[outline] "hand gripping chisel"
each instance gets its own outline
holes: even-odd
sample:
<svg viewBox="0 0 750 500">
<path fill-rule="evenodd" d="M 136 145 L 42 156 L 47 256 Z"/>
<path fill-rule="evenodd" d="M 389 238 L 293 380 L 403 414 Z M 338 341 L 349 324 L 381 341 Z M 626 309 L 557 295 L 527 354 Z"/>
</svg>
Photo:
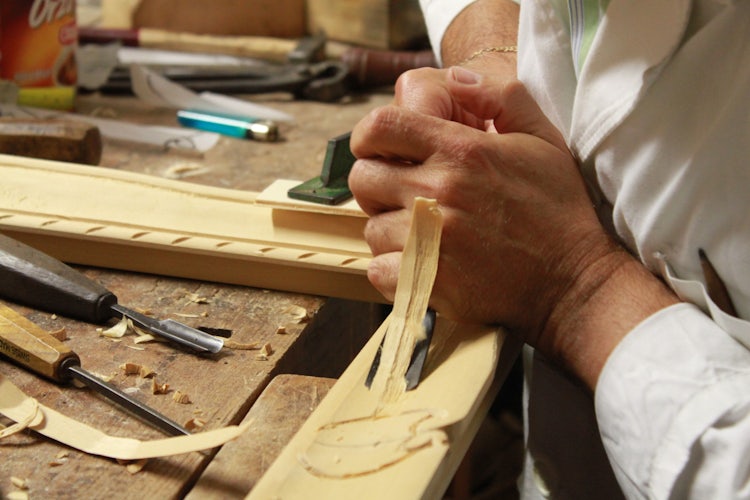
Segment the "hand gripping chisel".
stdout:
<svg viewBox="0 0 750 500">
<path fill-rule="evenodd" d="M 100 379 L 81 367 L 78 355 L 61 342 L 24 317 L 0 303 L 0 352 L 27 368 L 56 382 L 63 383 L 73 379 L 77 380 L 159 429 L 170 435 L 191 434 L 186 429 L 153 409 L 134 399 L 114 386 Z"/>
<path fill-rule="evenodd" d="M 196 351 L 215 353 L 223 348 L 223 340 L 173 320 L 157 320 L 117 304 L 117 297 L 105 288 L 77 271 L 50 256 L 6 236 L 0 234 L 0 297 L 5 299 L 65 316 L 95 323 L 102 323 L 114 317 L 126 316 L 138 326 L 154 334 Z"/>
</svg>

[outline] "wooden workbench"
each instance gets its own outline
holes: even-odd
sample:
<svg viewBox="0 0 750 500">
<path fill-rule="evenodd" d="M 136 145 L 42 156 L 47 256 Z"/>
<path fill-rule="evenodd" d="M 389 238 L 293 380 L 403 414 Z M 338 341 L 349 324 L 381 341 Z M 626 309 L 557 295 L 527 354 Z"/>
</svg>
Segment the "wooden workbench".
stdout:
<svg viewBox="0 0 750 500">
<path fill-rule="evenodd" d="M 117 342 L 101 336 L 92 325 L 16 306 L 12 306 L 48 331 L 66 329 L 68 345 L 81 356 L 83 367 L 94 373 L 114 376 L 111 382 L 182 424 L 195 417 L 204 420 L 206 430 L 238 423 L 250 412 L 255 424 L 240 442 L 215 455 L 194 453 L 149 461 L 143 470 L 133 476 L 119 463 L 68 449 L 28 431 L 0 441 L 0 498 L 18 489 L 11 484 L 11 476 L 27 480 L 29 498 L 179 498 L 190 494 L 193 498 L 242 498 L 292 433 L 324 395 L 331 382 L 345 368 L 383 317 L 380 305 L 274 291 L 102 269 L 78 267 L 117 295 L 122 305 L 149 311 L 161 318 L 171 317 L 196 328 L 201 326 L 231 330 L 234 342 L 270 344 L 274 352 L 264 360 L 256 350 L 232 350 L 213 356 L 197 356 L 163 343 L 134 344 L 131 336 Z M 328 139 L 347 131 L 368 111 L 391 100 L 388 91 L 354 98 L 345 103 L 331 104 L 292 101 L 283 95 L 254 96 L 251 100 L 274 106 L 297 117 L 293 124 L 282 126 L 282 142 L 265 143 L 223 138 L 212 150 L 201 156 L 106 140 L 101 167 L 136 171 L 158 176 L 178 175 L 185 181 L 259 192 L 277 178 L 306 179 L 319 173 Z M 1 360 L 0 373 L 47 406 L 111 434 L 146 439 L 157 439 L 161 434 L 85 389 L 56 386 Z M 175 125 L 174 111 L 150 108 L 128 97 L 80 96 L 77 112 L 150 124 Z M 177 404 L 171 395 L 152 395 L 149 380 L 125 375 L 119 366 L 129 361 L 153 368 L 159 382 L 190 395 L 191 404 Z M 284 373 L 317 377 L 280 377 L 271 385 L 258 406 L 253 405 L 275 376 Z M 308 312 L 309 320 L 298 321 L 300 307 Z"/>
</svg>

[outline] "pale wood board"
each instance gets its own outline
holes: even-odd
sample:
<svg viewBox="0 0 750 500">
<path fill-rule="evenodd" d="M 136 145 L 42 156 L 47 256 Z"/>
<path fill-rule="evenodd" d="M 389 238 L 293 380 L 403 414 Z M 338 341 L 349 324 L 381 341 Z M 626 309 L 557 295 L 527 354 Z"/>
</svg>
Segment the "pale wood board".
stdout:
<svg viewBox="0 0 750 500">
<path fill-rule="evenodd" d="M 366 280 L 366 267 L 372 255 L 363 237 L 365 218 L 277 210 L 255 204 L 257 193 L 211 187 L 104 168 L 0 155 L 0 172 L 3 182 L 0 192 L 0 230 L 67 262 L 336 297 L 377 302 L 384 299 Z"/>
<path fill-rule="evenodd" d="M 499 387 L 499 378 L 495 376 L 506 334 L 498 328 L 457 323 L 438 318 L 426 365 L 419 386 L 406 392 L 401 363 L 386 360 L 401 354 L 411 357 L 413 323 L 419 323 L 431 291 L 437 265 L 442 217 L 434 200 L 416 199 L 409 239 L 405 246 L 394 310 L 337 382 L 326 397 L 248 496 L 253 499 L 353 498 L 392 499 L 439 498 L 445 491 Z M 366 387 L 365 382 L 382 341 L 381 363 L 371 389 Z M 389 386 L 392 377 L 398 377 L 394 392 Z"/>
</svg>

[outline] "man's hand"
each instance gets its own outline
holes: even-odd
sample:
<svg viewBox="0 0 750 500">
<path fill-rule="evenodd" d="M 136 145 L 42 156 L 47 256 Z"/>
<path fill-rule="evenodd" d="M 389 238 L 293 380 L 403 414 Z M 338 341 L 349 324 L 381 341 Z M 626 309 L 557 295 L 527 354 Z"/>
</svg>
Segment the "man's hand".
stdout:
<svg viewBox="0 0 750 500">
<path fill-rule="evenodd" d="M 525 340 L 553 357 L 566 358 L 572 341 L 565 331 L 571 322 L 580 325 L 578 314 L 588 315 L 590 304 L 599 305 L 600 290 L 611 292 L 610 278 L 637 263 L 636 274 L 641 266 L 609 238 L 598 220 L 575 161 L 562 138 L 520 83 L 485 77 L 456 67 L 442 72 L 444 82 L 432 86 L 440 89 L 430 115 L 408 103 L 380 108 L 363 119 L 352 132 L 351 147 L 357 159 L 349 178 L 350 188 L 369 217 L 365 235 L 374 255 L 367 277 L 388 299 L 394 296 L 401 253 L 407 234 L 414 196 L 436 198 L 445 216 L 438 273 L 431 303 L 443 315 L 468 321 L 500 324 L 523 336 Z M 600 364 L 595 364 L 589 382 L 594 384 Z M 484 126 L 489 121 L 499 133 L 488 133 Z M 605 360 L 614 343 L 601 350 Z M 625 324 L 625 332 L 635 324 Z"/>
</svg>

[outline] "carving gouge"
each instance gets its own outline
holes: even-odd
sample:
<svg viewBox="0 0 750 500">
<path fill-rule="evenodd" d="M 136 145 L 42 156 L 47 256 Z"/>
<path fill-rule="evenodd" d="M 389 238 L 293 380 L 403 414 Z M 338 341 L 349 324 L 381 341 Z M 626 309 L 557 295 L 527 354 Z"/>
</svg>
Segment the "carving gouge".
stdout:
<svg viewBox="0 0 750 500">
<path fill-rule="evenodd" d="M 170 435 L 191 434 L 186 429 L 155 410 L 132 398 L 114 386 L 100 379 L 81 367 L 78 355 L 61 342 L 27 319 L 6 306 L 0 304 L 0 352 L 27 368 L 58 383 L 64 383 L 73 379 L 77 380 L 161 430 Z"/>
<path fill-rule="evenodd" d="M 22 304 L 93 323 L 103 323 L 111 318 L 124 316 L 131 319 L 136 325 L 154 334 L 196 351 L 215 353 L 223 348 L 223 340 L 173 320 L 157 320 L 117 304 L 117 297 L 101 285 L 89 279 L 79 272 L 50 256 L 6 236 L 0 234 L 0 297 Z"/>
<path fill-rule="evenodd" d="M 406 381 L 406 391 L 411 390 L 417 387 L 421 379 L 422 372 L 434 331 L 436 319 L 436 313 L 433 309 L 429 308 L 422 321 L 422 326 L 424 333 L 424 337 L 417 341 L 412 354 L 410 362 L 405 375 Z M 384 340 L 381 343 L 376 353 L 365 381 L 366 387 L 370 388 L 374 379 L 380 364 L 380 358 Z"/>
</svg>

